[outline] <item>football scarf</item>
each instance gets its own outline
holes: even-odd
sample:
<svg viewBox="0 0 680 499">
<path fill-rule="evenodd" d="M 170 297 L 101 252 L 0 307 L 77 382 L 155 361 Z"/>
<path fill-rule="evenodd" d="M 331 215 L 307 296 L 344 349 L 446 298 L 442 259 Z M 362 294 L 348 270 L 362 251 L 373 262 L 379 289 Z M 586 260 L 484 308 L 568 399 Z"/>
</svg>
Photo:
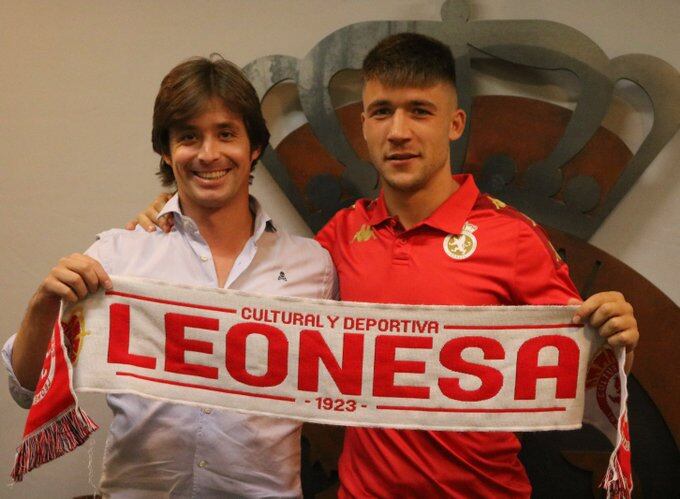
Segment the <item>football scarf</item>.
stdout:
<svg viewBox="0 0 680 499">
<path fill-rule="evenodd" d="M 337 425 L 458 431 L 529 431 L 579 428 L 584 421 L 594 424 L 615 446 L 603 484 L 614 497 L 628 497 L 632 490 L 623 351 L 614 352 L 588 327 L 570 322 L 576 307 L 546 306 L 502 307 L 460 307 L 383 305 L 255 295 L 229 290 L 188 287 L 134 278 L 112 277 L 114 290 L 97 292 L 74 306 L 65 307 L 53 333 L 11 477 L 19 482 L 27 472 L 80 446 L 97 427 L 79 406 L 75 391 L 126 393 L 175 402 Z"/>
</svg>

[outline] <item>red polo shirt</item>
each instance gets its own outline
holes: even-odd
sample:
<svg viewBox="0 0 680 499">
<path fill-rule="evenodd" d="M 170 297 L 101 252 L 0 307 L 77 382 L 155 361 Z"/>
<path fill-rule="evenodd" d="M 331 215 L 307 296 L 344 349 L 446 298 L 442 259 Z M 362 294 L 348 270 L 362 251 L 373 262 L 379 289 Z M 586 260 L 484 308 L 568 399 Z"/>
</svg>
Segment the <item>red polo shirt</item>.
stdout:
<svg viewBox="0 0 680 499">
<path fill-rule="evenodd" d="M 542 230 L 528 218 L 505 204 L 479 192 L 470 175 L 454 176 L 461 187 L 430 216 L 407 231 L 387 211 L 382 194 L 376 201 L 360 200 L 353 207 L 341 210 L 315 237 L 330 253 L 338 272 L 341 300 L 382 303 L 476 305 L 566 304 L 570 297 L 578 298 L 578 294 L 568 275 L 568 270 L 550 244 Z M 517 456 L 521 446 L 514 434 L 495 432 L 454 432 L 348 428 L 339 465 L 341 497 L 529 497 L 531 489 L 526 474 Z"/>
</svg>

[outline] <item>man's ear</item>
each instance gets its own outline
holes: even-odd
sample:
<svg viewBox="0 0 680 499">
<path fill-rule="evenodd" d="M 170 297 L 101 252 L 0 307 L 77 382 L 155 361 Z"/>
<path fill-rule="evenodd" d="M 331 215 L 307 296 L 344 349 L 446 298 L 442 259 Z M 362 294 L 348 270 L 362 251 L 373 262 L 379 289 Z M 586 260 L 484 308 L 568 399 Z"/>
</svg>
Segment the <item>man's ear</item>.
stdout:
<svg viewBox="0 0 680 499">
<path fill-rule="evenodd" d="M 170 167 L 172 166 L 172 161 L 170 155 L 166 154 L 162 154 L 161 157 L 164 162 Z"/>
<path fill-rule="evenodd" d="M 449 140 L 454 141 L 461 137 L 465 129 L 466 121 L 466 114 L 462 109 L 456 108 L 451 118 L 449 133 Z"/>
<path fill-rule="evenodd" d="M 362 111 L 361 116 L 362 134 L 365 141 L 366 139 L 365 127 L 366 115 L 364 111 Z"/>
<path fill-rule="evenodd" d="M 251 165 L 259 159 L 263 151 L 264 147 L 258 147 L 260 148 L 253 149 L 251 152 Z"/>
</svg>

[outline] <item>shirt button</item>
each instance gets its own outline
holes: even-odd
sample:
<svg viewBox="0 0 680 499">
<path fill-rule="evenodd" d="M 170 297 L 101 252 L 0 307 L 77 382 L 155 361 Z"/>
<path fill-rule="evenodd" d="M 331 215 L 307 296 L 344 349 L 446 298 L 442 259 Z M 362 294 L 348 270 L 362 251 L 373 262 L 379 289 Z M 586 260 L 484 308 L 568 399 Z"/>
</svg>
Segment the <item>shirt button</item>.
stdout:
<svg viewBox="0 0 680 499">
<path fill-rule="evenodd" d="M 202 256 L 200 257 L 201 261 L 205 262 L 208 261 L 209 258 L 206 256 Z"/>
<path fill-rule="evenodd" d="M 207 465 L 208 464 L 207 461 L 203 460 L 201 460 L 198 464 L 199 467 L 201 468 L 205 468 Z"/>
<path fill-rule="evenodd" d="M 203 413 L 208 414 L 210 414 L 212 411 L 212 409 L 208 407 L 202 409 Z"/>
</svg>

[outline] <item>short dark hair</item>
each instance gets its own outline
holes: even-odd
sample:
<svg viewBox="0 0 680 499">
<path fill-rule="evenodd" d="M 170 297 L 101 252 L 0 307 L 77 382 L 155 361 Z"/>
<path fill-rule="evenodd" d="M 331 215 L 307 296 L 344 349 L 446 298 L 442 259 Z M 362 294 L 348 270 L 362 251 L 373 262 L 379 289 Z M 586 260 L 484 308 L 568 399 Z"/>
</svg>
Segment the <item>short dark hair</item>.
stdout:
<svg viewBox="0 0 680 499">
<path fill-rule="evenodd" d="M 207 102 L 214 98 L 219 99 L 231 111 L 239 114 L 243 121 L 252 150 L 259 149 L 261 154 L 268 144 L 270 135 L 260 108 L 260 102 L 255 90 L 238 66 L 213 53 L 209 58 L 197 57 L 191 58 L 174 67 L 163 79 L 155 101 L 153 117 L 152 140 L 153 150 L 159 154 L 170 155 L 170 129 L 183 124 L 201 114 Z M 161 158 L 158 173 L 164 186 L 174 185 L 175 180 L 172 168 Z M 251 169 L 256 164 L 254 160 Z"/>
<path fill-rule="evenodd" d="M 446 82 L 455 87 L 455 65 L 453 56 L 449 47 L 436 39 L 417 33 L 404 32 L 388 36 L 382 40 L 368 53 L 363 62 L 363 81 L 376 80 L 389 87 L 428 87 L 440 82 Z"/>
</svg>

